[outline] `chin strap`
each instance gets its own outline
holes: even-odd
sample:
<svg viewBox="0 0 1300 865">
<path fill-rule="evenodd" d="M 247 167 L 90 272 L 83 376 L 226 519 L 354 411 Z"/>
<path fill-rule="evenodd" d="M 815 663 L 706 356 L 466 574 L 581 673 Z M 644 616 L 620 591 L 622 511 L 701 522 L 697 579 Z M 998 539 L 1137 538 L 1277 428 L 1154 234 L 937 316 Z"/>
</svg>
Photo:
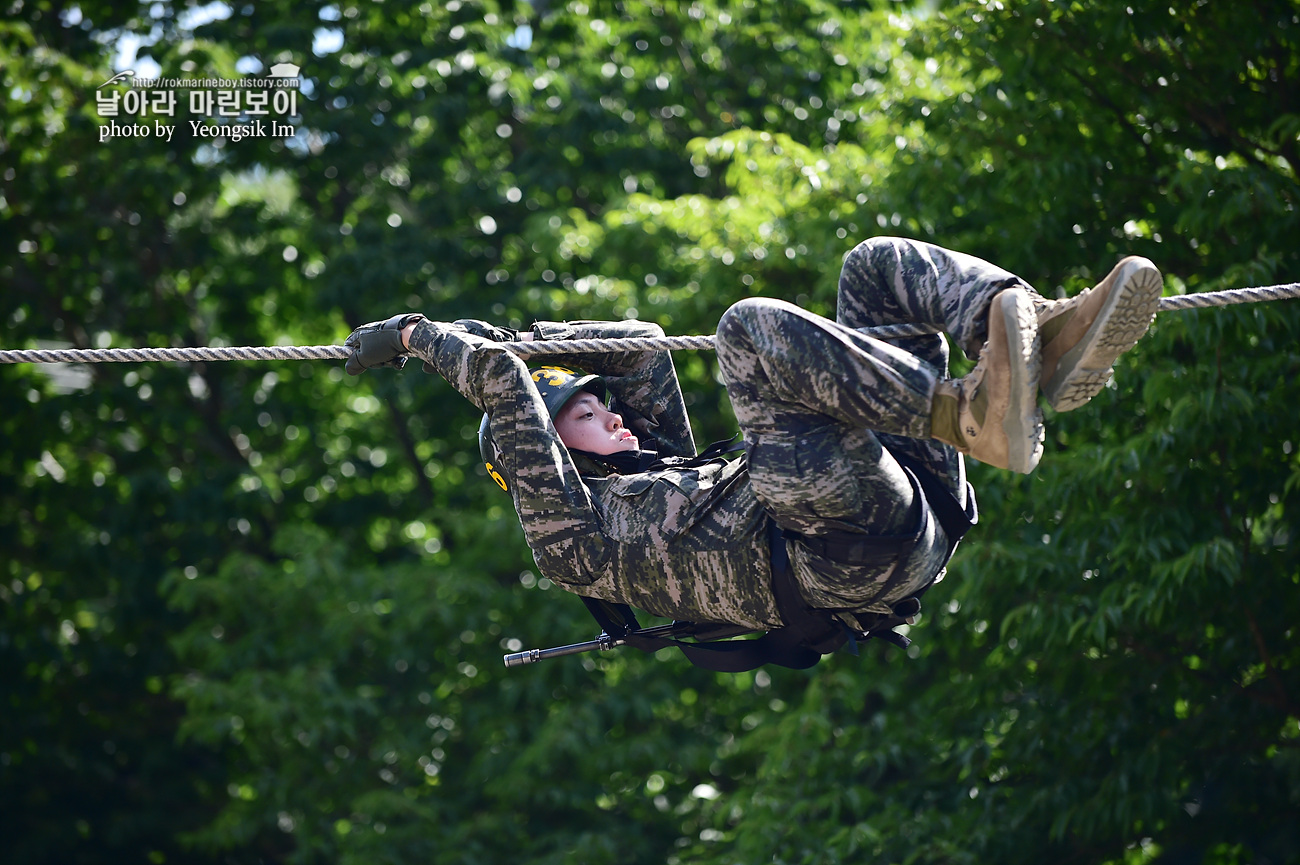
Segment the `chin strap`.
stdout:
<svg viewBox="0 0 1300 865">
<path fill-rule="evenodd" d="M 647 447 L 634 451 L 622 451 L 607 455 L 602 455 L 583 450 L 570 448 L 571 455 L 580 456 L 619 474 L 630 474 L 667 469 L 680 469 L 697 467 L 721 458 L 726 454 L 744 450 L 744 443 L 737 441 L 738 435 L 712 443 L 694 457 L 660 456 L 657 450 Z"/>
</svg>

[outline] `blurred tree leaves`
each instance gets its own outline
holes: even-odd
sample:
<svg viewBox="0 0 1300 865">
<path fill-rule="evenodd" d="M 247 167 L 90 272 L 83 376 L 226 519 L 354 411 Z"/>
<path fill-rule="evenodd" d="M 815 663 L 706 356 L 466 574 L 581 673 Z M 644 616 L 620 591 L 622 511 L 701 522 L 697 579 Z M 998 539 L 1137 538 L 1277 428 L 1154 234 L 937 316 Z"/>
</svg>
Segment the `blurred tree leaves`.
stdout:
<svg viewBox="0 0 1300 865">
<path fill-rule="evenodd" d="M 324 364 L 95 365 L 79 371 L 13 365 L 0 371 L 0 566 L 4 684 L 0 800 L 12 861 L 561 862 L 1282 862 L 1299 860 L 1295 628 L 1299 312 L 1278 303 L 1164 315 L 1089 407 L 1049 419 L 1049 456 L 1028 479 L 973 466 L 983 520 L 927 603 L 908 654 L 873 646 L 805 673 L 704 674 L 674 656 L 594 655 L 505 672 L 502 652 L 591 638 L 586 611 L 533 572 L 512 511 L 476 464 L 474 411 L 441 382 L 415 371 L 350 380 Z M 0 26 L 1 318 L 6 348 L 54 340 L 79 346 L 338 342 L 352 325 L 407 308 L 520 326 L 536 318 L 652 318 L 672 333 L 709 333 L 730 302 L 760 292 L 831 313 L 840 255 L 865 235 L 899 232 L 979 254 L 1022 274 L 1049 295 L 1079 291 L 1129 250 L 1154 258 L 1174 292 L 1286 281 L 1296 274 L 1295 4 L 953 3 L 390 2 L 224 6 L 15 3 Z M 175 139 L 99 139 L 94 93 L 128 34 L 168 77 L 232 76 L 286 60 L 303 66 L 300 133 L 291 143 L 195 139 L 179 111 Z M 710 354 L 676 357 L 702 440 L 733 430 Z"/>
</svg>

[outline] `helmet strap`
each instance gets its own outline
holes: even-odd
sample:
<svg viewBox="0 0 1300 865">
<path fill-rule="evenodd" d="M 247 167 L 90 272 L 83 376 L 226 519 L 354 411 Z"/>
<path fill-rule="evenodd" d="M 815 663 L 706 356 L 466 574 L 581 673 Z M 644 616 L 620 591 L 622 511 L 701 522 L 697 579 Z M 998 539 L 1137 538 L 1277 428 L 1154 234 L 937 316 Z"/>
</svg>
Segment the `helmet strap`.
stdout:
<svg viewBox="0 0 1300 865">
<path fill-rule="evenodd" d="M 660 459 L 657 451 L 649 448 L 645 448 L 632 451 L 622 451 L 606 455 L 570 448 L 571 455 L 583 457 L 606 469 L 618 474 L 634 474 L 646 470 Z"/>
</svg>

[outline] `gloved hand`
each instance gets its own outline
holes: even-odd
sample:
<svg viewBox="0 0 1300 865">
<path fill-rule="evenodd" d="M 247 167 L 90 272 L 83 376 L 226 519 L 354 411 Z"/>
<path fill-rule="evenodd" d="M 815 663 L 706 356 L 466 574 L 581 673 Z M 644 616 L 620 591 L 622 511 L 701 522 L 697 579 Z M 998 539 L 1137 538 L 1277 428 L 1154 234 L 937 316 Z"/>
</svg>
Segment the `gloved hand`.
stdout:
<svg viewBox="0 0 1300 865">
<path fill-rule="evenodd" d="M 510 342 L 519 341 L 519 332 L 509 328 L 496 326 L 484 321 L 468 319 L 461 319 L 453 323 L 464 328 L 468 333 L 497 342 Z"/>
<path fill-rule="evenodd" d="M 383 321 L 373 322 L 357 327 L 343 343 L 353 350 L 345 362 L 345 371 L 350 375 L 358 375 L 368 369 L 383 367 L 401 369 L 407 361 L 408 349 L 402 345 L 401 330 L 410 323 L 426 319 L 421 313 L 406 313 L 393 316 Z"/>
</svg>

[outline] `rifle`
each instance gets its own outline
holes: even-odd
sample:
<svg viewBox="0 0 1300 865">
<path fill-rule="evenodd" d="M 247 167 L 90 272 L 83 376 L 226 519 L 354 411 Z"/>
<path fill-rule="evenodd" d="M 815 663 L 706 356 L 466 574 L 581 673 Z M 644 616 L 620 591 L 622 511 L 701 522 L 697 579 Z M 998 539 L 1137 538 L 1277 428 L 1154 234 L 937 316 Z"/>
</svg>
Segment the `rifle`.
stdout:
<svg viewBox="0 0 1300 865">
<path fill-rule="evenodd" d="M 522 666 L 550 658 L 594 651 L 606 651 L 629 644 L 652 649 L 680 644 L 679 639 L 689 637 L 699 642 L 724 639 L 754 632 L 750 628 L 722 623 L 697 623 L 676 621 L 670 624 L 641 628 L 627 627 L 619 636 L 613 636 L 605 630 L 594 640 L 551 648 L 531 649 L 505 655 L 502 660 L 507 668 Z"/>
</svg>

